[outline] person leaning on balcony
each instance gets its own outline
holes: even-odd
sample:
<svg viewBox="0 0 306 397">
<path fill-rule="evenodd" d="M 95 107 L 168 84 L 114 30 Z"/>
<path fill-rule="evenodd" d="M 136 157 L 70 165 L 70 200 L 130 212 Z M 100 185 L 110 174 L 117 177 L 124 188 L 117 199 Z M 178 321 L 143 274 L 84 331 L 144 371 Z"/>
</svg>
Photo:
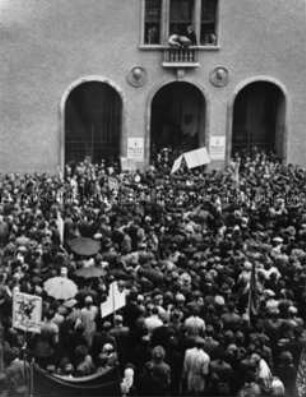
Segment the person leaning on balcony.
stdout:
<svg viewBox="0 0 306 397">
<path fill-rule="evenodd" d="M 192 25 L 188 25 L 186 30 L 187 31 L 182 34 L 178 33 L 176 29 L 174 29 L 174 33 L 172 33 L 169 37 L 168 42 L 170 46 L 178 48 L 183 48 L 187 47 L 191 45 L 196 45 L 197 41 L 195 33 L 193 28 Z"/>
<path fill-rule="evenodd" d="M 174 33 L 169 36 L 168 43 L 171 47 L 177 48 L 179 48 L 177 49 L 182 48 L 182 45 L 180 39 L 181 36 L 178 34 Z"/>
</svg>

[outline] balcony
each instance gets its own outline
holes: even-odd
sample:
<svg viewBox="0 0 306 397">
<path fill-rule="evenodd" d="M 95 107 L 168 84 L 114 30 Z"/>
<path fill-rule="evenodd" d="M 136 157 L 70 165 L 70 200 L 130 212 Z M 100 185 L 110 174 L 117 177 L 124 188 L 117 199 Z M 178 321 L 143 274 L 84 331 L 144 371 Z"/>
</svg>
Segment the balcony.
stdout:
<svg viewBox="0 0 306 397">
<path fill-rule="evenodd" d="M 198 59 L 198 52 L 196 48 L 192 48 L 170 48 L 164 49 L 162 66 L 165 68 L 196 68 L 200 66 Z"/>
</svg>

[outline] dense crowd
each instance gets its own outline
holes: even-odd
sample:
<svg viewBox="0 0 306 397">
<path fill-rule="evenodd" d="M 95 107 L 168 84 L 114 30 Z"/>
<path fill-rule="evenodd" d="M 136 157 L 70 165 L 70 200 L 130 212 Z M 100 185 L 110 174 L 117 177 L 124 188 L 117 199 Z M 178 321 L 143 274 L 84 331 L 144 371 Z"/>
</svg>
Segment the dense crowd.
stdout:
<svg viewBox="0 0 306 397">
<path fill-rule="evenodd" d="M 216 396 L 297 396 L 297 388 L 304 388 L 303 379 L 296 380 L 297 369 L 305 338 L 304 324 L 306 317 L 306 171 L 295 165 L 282 165 L 275 156 L 258 151 L 237 155 L 225 170 L 183 169 L 174 174 L 170 173 L 175 155 L 165 148 L 155 156 L 153 163 L 146 171 L 122 172 L 118 164 L 84 162 L 67 166 L 63 176 L 51 176 L 44 174 L 2 175 L 0 185 L 0 318 L 2 323 L 4 370 L 0 377 L 0 390 L 7 390 L 14 395 L 23 393 L 21 371 L 27 342 L 27 355 L 50 373 L 74 377 L 88 375 L 117 366 L 122 378 L 122 395 L 150 396 L 183 395 Z M 12 298 L 15 290 L 43 297 L 43 321 L 40 334 L 28 335 L 12 327 Z M 128 292 L 126 306 L 114 315 L 102 319 L 99 307 L 107 299 L 109 285 L 114 279 Z M 59 274 L 72 280 L 78 285 L 78 293 L 66 301 L 53 299 L 44 289 L 44 281 Z M 84 256 L 74 253 L 68 242 L 81 236 L 99 242 L 100 248 L 94 255 Z M 100 277 L 84 278 L 77 276 L 79 269 L 93 266 L 101 270 Z M 59 217 L 64 221 L 64 244 L 59 229 Z"/>
</svg>

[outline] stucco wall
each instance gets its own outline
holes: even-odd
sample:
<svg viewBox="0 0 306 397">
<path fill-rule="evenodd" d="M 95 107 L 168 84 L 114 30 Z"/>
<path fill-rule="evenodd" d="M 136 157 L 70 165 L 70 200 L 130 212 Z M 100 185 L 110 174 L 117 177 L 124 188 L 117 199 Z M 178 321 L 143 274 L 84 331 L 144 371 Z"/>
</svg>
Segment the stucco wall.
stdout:
<svg viewBox="0 0 306 397">
<path fill-rule="evenodd" d="M 176 73 L 161 68 L 161 52 L 157 50 L 139 50 L 141 11 L 141 0 L 1 0 L 0 5 L 0 162 L 0 171 L 24 171 L 41 170 L 54 172 L 61 161 L 61 118 L 60 105 L 64 94 L 72 84 L 85 76 L 99 76 L 112 82 L 121 92 L 124 104 L 123 141 L 123 153 L 126 147 L 126 136 L 141 136 L 149 132 L 150 102 L 155 92 L 165 83 L 176 80 Z M 279 81 L 286 90 L 288 101 L 288 161 L 297 161 L 306 166 L 304 130 L 306 123 L 306 50 L 305 0 L 220 0 L 219 19 L 220 49 L 211 51 L 200 51 L 200 68 L 186 72 L 184 80 L 197 84 L 205 95 L 207 104 L 207 135 L 221 135 L 230 134 L 231 103 L 239 87 L 249 80 L 257 76 Z M 216 65 L 223 65 L 229 69 L 230 77 L 229 84 L 223 88 L 215 88 L 209 82 L 209 74 Z M 148 79 L 144 87 L 134 88 L 127 83 L 126 77 L 131 68 L 137 64 L 146 68 Z"/>
</svg>

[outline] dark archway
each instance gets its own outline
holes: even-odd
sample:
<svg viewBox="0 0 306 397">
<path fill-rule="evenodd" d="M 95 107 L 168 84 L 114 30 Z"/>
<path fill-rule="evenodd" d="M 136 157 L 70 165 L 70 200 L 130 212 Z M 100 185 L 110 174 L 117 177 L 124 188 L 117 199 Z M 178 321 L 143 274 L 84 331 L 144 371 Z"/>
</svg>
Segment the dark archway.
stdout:
<svg viewBox="0 0 306 397">
<path fill-rule="evenodd" d="M 191 84 L 184 82 L 174 82 L 162 87 L 155 95 L 152 101 L 151 108 L 151 154 L 156 150 L 166 147 L 177 149 L 182 152 L 194 149 L 205 145 L 205 122 L 206 104 L 205 99 L 201 91 L 196 87 Z"/>
<path fill-rule="evenodd" d="M 107 83 L 94 81 L 82 83 L 71 91 L 67 99 L 65 106 L 65 162 L 70 163 L 84 160 L 88 156 L 92 161 L 97 162 L 103 158 L 110 159 L 115 158 L 120 155 L 121 128 L 122 126 L 122 101 L 120 96 L 116 90 Z"/>
<path fill-rule="evenodd" d="M 272 151 L 281 158 L 284 158 L 285 126 L 285 97 L 281 89 L 273 83 L 260 81 L 249 84 L 240 91 L 236 97 L 234 105 L 232 137 L 232 154 L 241 150 L 249 150 L 255 146 L 261 150 Z"/>
</svg>

